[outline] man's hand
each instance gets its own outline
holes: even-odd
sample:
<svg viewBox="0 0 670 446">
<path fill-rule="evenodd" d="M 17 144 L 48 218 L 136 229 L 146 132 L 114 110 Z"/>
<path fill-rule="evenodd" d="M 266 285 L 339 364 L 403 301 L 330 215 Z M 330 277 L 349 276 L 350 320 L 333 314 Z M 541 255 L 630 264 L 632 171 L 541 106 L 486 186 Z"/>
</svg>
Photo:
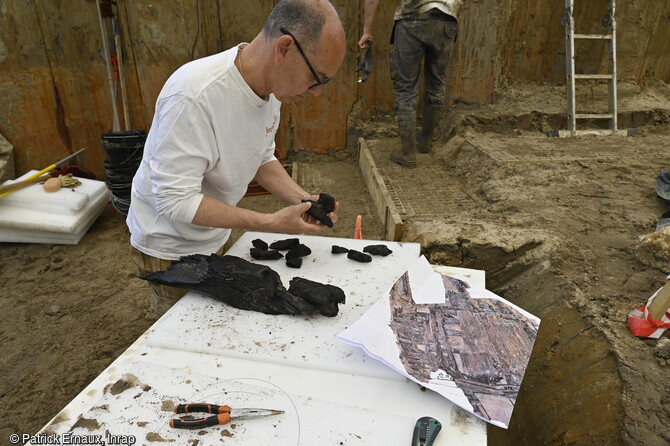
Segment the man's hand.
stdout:
<svg viewBox="0 0 670 446">
<path fill-rule="evenodd" d="M 313 217 L 305 212 L 302 216 L 302 220 L 309 224 L 313 224 L 320 225 L 324 227 L 326 226 Z M 336 201 L 335 203 L 335 207 L 334 211 L 327 214 L 333 223 L 336 223 L 338 219 L 336 212 L 340 207 L 340 203 Z M 311 195 L 305 198 L 316 202 L 319 198 L 319 195 Z"/>
<path fill-rule="evenodd" d="M 326 227 L 315 219 L 305 213 L 311 206 L 310 202 L 302 203 L 286 207 L 272 214 L 273 220 L 271 230 L 275 232 L 293 234 L 300 234 L 320 231 Z"/>
<path fill-rule="evenodd" d="M 358 43 L 359 48 L 364 48 L 370 44 L 371 44 L 373 36 L 370 32 L 364 32 L 361 37 Z"/>
</svg>

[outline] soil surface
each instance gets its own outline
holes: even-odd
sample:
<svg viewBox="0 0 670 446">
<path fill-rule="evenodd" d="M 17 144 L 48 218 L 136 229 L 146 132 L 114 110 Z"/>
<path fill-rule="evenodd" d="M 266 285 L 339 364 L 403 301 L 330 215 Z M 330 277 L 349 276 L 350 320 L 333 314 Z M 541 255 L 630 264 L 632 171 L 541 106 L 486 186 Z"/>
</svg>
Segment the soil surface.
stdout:
<svg viewBox="0 0 670 446">
<path fill-rule="evenodd" d="M 437 155 L 420 155 L 419 164 L 438 162 L 444 165 L 444 182 L 457 192 L 449 214 L 437 219 L 407 218 L 404 240 L 420 242 L 431 262 L 486 269 L 488 288 L 544 318 L 509 431 L 489 430 L 490 444 L 625 444 L 660 445 L 669 443 L 670 397 L 666 388 L 670 378 L 670 339 L 646 340 L 633 337 L 626 326 L 628 312 L 641 304 L 662 284 L 667 272 L 640 263 L 635 254 L 640 237 L 651 232 L 667 205 L 657 197 L 653 186 L 658 170 L 668 166 L 670 91 L 665 85 L 654 85 L 645 90 L 623 85 L 621 128 L 637 128 L 637 134 L 628 138 L 581 140 L 581 155 L 571 143 L 545 142 L 543 132 L 564 127 L 564 90 L 558 87 L 506 85 L 492 106 L 456 102 L 440 127 L 442 142 L 436 145 Z M 0 244 L 0 276 L 2 316 L 0 371 L 0 444 L 12 433 L 35 433 L 156 320 L 148 308 L 148 285 L 136 277 L 128 252 L 128 232 L 122 216 L 109 206 L 78 245 Z M 342 202 L 339 222 L 323 236 L 352 237 L 356 215 L 363 215 L 363 238 L 382 239 L 385 232 L 371 205 L 352 150 L 328 155 L 303 155 L 299 160 L 304 180 Z M 390 114 L 382 112 L 358 124 L 357 132 L 371 139 L 397 140 Z M 282 207 L 272 196 L 245 197 L 241 206 L 270 213 Z M 598 90 L 582 93 L 597 99 Z"/>
</svg>

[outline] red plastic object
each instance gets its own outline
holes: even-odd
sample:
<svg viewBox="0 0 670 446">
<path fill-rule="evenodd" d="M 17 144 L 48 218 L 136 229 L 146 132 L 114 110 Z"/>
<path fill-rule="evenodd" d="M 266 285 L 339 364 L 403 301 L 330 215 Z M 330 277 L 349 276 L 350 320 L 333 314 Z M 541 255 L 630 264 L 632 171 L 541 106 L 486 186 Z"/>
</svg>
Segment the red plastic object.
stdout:
<svg viewBox="0 0 670 446">
<path fill-rule="evenodd" d="M 354 233 L 354 239 L 362 239 L 362 216 L 358 215 L 356 219 L 356 221 Z"/>
</svg>

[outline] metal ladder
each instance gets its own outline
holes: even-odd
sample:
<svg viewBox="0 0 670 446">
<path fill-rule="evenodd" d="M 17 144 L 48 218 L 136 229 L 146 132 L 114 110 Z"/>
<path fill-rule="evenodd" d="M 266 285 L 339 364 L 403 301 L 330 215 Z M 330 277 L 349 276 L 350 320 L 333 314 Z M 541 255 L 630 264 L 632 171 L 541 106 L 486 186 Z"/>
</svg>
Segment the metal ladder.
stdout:
<svg viewBox="0 0 670 446">
<path fill-rule="evenodd" d="M 573 16 L 574 6 L 574 0 L 565 0 L 566 9 L 562 20 L 566 33 L 566 67 L 567 89 L 567 113 L 568 131 L 562 130 L 558 131 L 558 136 L 565 137 L 570 137 L 586 135 L 604 135 L 627 134 L 627 132 L 618 132 L 617 125 L 617 88 L 616 65 L 616 35 L 615 0 L 610 0 L 607 12 L 603 18 L 603 25 L 608 30 L 608 34 L 576 34 Z M 608 74 L 575 74 L 575 39 L 584 40 L 605 40 L 608 44 Z M 577 80 L 608 80 L 608 113 L 576 113 L 575 84 Z M 609 119 L 609 130 L 577 130 L 577 123 L 578 119 Z"/>
</svg>

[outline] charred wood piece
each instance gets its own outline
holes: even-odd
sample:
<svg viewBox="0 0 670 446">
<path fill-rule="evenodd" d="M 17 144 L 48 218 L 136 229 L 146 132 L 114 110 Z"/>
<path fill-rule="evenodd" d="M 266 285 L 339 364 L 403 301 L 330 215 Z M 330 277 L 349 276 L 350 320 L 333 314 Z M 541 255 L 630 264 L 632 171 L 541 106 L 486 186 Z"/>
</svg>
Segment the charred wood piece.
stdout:
<svg viewBox="0 0 670 446">
<path fill-rule="evenodd" d="M 367 263 L 371 262 L 372 258 L 370 255 L 354 250 L 349 250 L 347 254 L 347 258 L 363 263 Z"/>
<path fill-rule="evenodd" d="M 286 239 L 273 242 L 269 247 L 270 249 L 274 249 L 282 251 L 284 250 L 288 250 L 297 245 L 300 243 L 298 238 L 289 238 L 291 239 Z"/>
<path fill-rule="evenodd" d="M 268 250 L 268 244 L 264 241 L 260 239 L 256 239 L 252 241 L 252 245 L 256 248 L 260 249 L 261 250 Z"/>
<path fill-rule="evenodd" d="M 214 254 L 207 256 L 198 254 L 184 257 L 170 265 L 166 271 L 153 272 L 139 277 L 150 282 L 199 292 L 239 309 L 261 312 L 267 314 L 286 314 L 293 315 L 321 313 L 335 316 L 338 311 L 337 304 L 344 302 L 344 292 L 340 295 L 331 290 L 328 298 L 322 298 L 320 294 L 307 293 L 299 288 L 299 292 L 308 294 L 307 297 L 295 295 L 285 289 L 277 272 L 267 266 L 252 263 L 238 257 L 228 255 L 222 256 Z M 313 282 L 322 287 L 332 286 Z"/>
<path fill-rule="evenodd" d="M 286 254 L 286 258 L 292 258 L 303 257 L 311 254 L 312 252 L 310 248 L 303 244 L 298 244 L 290 249 Z"/>
<path fill-rule="evenodd" d="M 363 252 L 365 252 L 374 255 L 386 256 L 392 253 L 393 251 L 389 249 L 386 245 L 380 244 L 376 245 L 369 245 L 365 247 L 364 246 Z"/>
<path fill-rule="evenodd" d="M 338 304 L 345 304 L 345 295 L 343 290 L 338 287 L 332 285 L 319 283 L 299 277 L 295 277 L 290 281 L 289 292 L 306 300 L 319 309 L 320 314 L 330 317 L 338 315 Z"/>
<path fill-rule="evenodd" d="M 254 259 L 259 260 L 276 260 L 281 258 L 284 256 L 277 250 L 266 250 L 255 247 L 250 249 L 250 254 Z"/>
<path fill-rule="evenodd" d="M 337 254 L 346 253 L 350 250 L 349 249 L 339 246 L 336 245 L 332 245 L 331 252 L 333 254 Z"/>
<path fill-rule="evenodd" d="M 325 193 L 321 193 L 318 200 L 316 202 L 312 200 L 302 200 L 302 202 L 309 202 L 313 204 L 306 213 L 313 217 L 330 228 L 334 227 L 331 218 L 327 214 L 334 211 L 335 205 L 335 199 L 330 195 Z"/>
<path fill-rule="evenodd" d="M 302 266 L 303 260 L 301 257 L 289 257 L 287 254 L 286 259 L 286 264 L 288 267 L 295 268 L 299 268 Z"/>
</svg>

